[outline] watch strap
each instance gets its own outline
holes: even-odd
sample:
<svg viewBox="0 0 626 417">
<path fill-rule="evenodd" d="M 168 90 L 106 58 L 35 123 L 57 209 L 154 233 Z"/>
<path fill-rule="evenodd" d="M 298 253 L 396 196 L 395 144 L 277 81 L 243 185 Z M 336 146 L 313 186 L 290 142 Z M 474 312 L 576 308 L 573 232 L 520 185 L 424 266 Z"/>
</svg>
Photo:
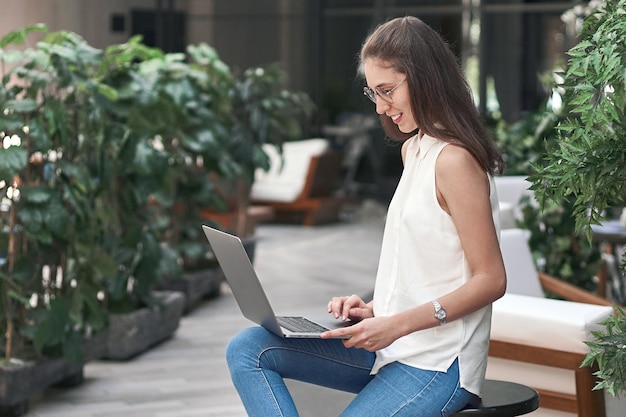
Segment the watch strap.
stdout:
<svg viewBox="0 0 626 417">
<path fill-rule="evenodd" d="M 440 326 L 446 324 L 447 320 L 447 316 L 446 312 L 438 301 L 439 300 L 433 300 L 432 303 L 435 311 L 434 313 L 434 317 L 439 320 Z"/>
</svg>

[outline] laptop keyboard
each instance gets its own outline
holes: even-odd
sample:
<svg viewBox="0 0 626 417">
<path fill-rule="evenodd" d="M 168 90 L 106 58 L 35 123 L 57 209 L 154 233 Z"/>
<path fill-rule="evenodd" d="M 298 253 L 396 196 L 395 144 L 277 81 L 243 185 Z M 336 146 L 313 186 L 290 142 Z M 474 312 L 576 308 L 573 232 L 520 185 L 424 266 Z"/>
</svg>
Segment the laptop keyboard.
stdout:
<svg viewBox="0 0 626 417">
<path fill-rule="evenodd" d="M 312 333 L 320 333 L 329 330 L 329 329 L 316 323 L 309 320 L 303 317 L 281 316 L 277 317 L 278 323 L 283 327 L 293 332 Z"/>
</svg>

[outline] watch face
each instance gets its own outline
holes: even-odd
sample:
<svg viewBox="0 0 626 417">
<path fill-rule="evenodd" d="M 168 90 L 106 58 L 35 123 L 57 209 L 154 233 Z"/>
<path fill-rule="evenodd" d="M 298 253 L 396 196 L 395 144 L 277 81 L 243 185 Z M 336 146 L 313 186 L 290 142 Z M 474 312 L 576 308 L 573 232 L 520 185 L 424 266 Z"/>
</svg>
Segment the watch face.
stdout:
<svg viewBox="0 0 626 417">
<path fill-rule="evenodd" d="M 435 315 L 436 318 L 441 320 L 442 319 L 446 318 L 446 314 L 445 310 L 441 309 L 437 311 Z"/>
</svg>

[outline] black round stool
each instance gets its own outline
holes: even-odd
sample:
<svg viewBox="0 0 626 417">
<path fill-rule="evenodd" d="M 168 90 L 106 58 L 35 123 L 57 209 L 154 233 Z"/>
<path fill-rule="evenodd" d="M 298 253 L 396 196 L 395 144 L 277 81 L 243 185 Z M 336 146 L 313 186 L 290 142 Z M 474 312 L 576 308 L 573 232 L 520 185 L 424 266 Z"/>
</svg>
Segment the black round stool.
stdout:
<svg viewBox="0 0 626 417">
<path fill-rule="evenodd" d="M 539 394 L 533 389 L 524 385 L 512 382 L 492 380 L 486 380 L 483 386 L 482 393 L 482 400 L 479 408 L 467 408 L 453 415 L 452 417 L 461 417 L 468 416 L 513 417 L 523 415 L 531 412 L 535 410 L 539 407 Z"/>
</svg>

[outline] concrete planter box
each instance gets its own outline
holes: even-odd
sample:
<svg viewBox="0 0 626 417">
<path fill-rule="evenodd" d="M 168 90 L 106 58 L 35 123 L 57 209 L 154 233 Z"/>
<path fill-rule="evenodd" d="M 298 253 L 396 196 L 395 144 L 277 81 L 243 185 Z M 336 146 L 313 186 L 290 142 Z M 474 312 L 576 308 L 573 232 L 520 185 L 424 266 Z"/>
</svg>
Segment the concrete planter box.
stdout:
<svg viewBox="0 0 626 417">
<path fill-rule="evenodd" d="M 104 354 L 102 359 L 127 360 L 143 352 L 173 335 L 179 325 L 185 305 L 185 298 L 182 293 L 175 291 L 157 292 L 156 295 L 162 297 L 163 306 L 150 308 L 146 307 L 126 314 L 111 314 Z"/>
<path fill-rule="evenodd" d="M 14 417 L 23 415 L 28 411 L 29 399 L 34 395 L 52 386 L 71 387 L 79 385 L 83 380 L 83 368 L 85 363 L 98 358 L 103 354 L 106 335 L 104 332 L 85 342 L 83 362 L 79 364 L 74 364 L 62 357 L 54 358 L 45 358 L 41 360 L 18 362 L 0 366 L 0 417 Z"/>
<path fill-rule="evenodd" d="M 221 291 L 221 286 L 225 279 L 223 272 L 216 260 L 212 260 L 207 266 L 185 273 L 181 278 L 165 278 L 159 285 L 159 289 L 165 291 L 178 291 L 184 294 L 185 298 L 185 305 L 184 312 L 187 313 L 193 309 L 196 305 L 204 299 L 209 299 L 219 296 Z M 242 242 L 250 260 L 254 262 L 257 240 L 254 238 L 244 238 Z"/>
<path fill-rule="evenodd" d="M 40 361 L 24 363 L 0 367 L 0 416 L 20 416 L 26 413 L 28 409 L 28 403 L 31 396 L 51 386 L 59 384 L 70 387 L 82 383 L 83 365 L 72 365 L 63 358 L 55 358 Z"/>
<path fill-rule="evenodd" d="M 171 278 L 163 280 L 159 285 L 159 289 L 165 291 L 177 291 L 182 293 L 185 299 L 184 306 L 184 312 L 187 313 L 193 309 L 200 302 L 204 299 L 214 298 L 220 295 L 221 284 L 225 280 L 220 267 L 216 265 L 213 267 L 186 273 L 181 278 Z"/>
<path fill-rule="evenodd" d="M 179 292 L 158 292 L 157 295 L 162 297 L 162 307 L 146 308 L 126 314 L 111 314 L 109 328 L 85 343 L 83 363 L 77 364 L 71 363 L 64 358 L 46 358 L 41 360 L 18 362 L 0 366 L 0 417 L 15 417 L 24 415 L 28 411 L 29 399 L 34 395 L 51 386 L 73 387 L 79 385 L 83 380 L 83 368 L 85 363 L 99 358 L 121 360 L 130 359 L 171 336 L 178 328 L 185 304 L 185 296 Z"/>
</svg>

